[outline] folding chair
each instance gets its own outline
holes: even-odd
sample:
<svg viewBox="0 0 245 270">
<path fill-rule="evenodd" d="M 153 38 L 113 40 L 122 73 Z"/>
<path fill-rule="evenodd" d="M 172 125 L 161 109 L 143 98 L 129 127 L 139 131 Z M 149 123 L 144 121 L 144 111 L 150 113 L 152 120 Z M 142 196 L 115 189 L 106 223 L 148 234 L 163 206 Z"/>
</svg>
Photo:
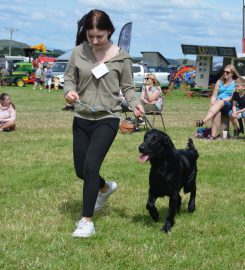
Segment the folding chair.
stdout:
<svg viewBox="0 0 245 270">
<path fill-rule="evenodd" d="M 125 110 L 127 109 L 123 109 L 122 112 L 123 113 L 125 114 L 125 118 L 128 118 L 128 114 L 126 113 L 130 113 L 134 112 L 130 109 Z"/>
<path fill-rule="evenodd" d="M 145 112 L 145 115 L 152 115 L 152 122 L 151 124 L 152 128 L 155 128 L 155 120 L 156 116 L 160 116 L 161 118 L 162 123 L 164 130 L 166 130 L 164 121 L 162 113 L 162 111 L 152 111 L 148 112 Z M 148 125 L 146 120 L 146 129 L 148 129 Z"/>
</svg>

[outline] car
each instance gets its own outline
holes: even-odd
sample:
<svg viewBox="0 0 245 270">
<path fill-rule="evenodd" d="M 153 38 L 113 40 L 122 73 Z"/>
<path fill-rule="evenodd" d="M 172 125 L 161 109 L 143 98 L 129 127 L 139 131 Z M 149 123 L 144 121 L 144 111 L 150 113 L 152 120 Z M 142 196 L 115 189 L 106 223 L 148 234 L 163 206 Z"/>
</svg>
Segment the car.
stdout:
<svg viewBox="0 0 245 270">
<path fill-rule="evenodd" d="M 64 75 L 68 62 L 69 61 L 56 61 L 55 63 L 54 61 L 54 65 L 53 63 L 51 70 L 52 68 L 53 77 L 55 77 L 59 79 L 59 87 L 63 88 L 64 82 Z M 53 82 L 52 83 L 53 85 Z"/>
<path fill-rule="evenodd" d="M 150 70 L 148 66 L 139 64 L 134 64 L 132 65 L 133 71 L 133 78 L 136 90 L 137 91 L 141 91 L 142 87 L 143 86 L 145 82 L 145 76 L 146 78 L 147 74 L 152 73 L 156 75 L 157 80 L 158 80 L 160 85 L 162 88 L 167 87 L 169 86 L 170 80 L 170 73 L 165 71 L 161 71 L 157 70 L 157 67 L 150 67 Z"/>
</svg>

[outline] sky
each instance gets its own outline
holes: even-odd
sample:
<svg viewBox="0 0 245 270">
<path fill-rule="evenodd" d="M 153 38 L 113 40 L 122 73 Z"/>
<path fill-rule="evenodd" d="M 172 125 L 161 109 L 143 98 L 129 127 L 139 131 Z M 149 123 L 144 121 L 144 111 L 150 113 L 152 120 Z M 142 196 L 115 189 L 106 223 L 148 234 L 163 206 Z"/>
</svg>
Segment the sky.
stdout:
<svg viewBox="0 0 245 270">
<path fill-rule="evenodd" d="M 140 57 L 142 51 L 153 51 L 160 52 L 164 57 L 175 59 L 184 57 L 181 48 L 181 44 L 209 46 L 219 46 L 236 47 L 237 54 L 242 52 L 243 23 L 243 0 L 158 0 L 153 1 L 145 0 L 46 0 L 39 1 L 26 0 L 0 0 L 0 39 L 10 39 L 10 28 L 14 29 L 12 37 L 13 40 L 26 43 L 31 46 L 42 43 L 49 49 L 60 49 L 66 51 L 71 49 L 75 46 L 75 42 L 77 22 L 81 17 L 92 9 L 100 9 L 106 12 L 110 17 L 116 29 L 112 37 L 113 42 L 117 44 L 121 28 L 128 22 L 132 22 L 132 32 L 130 49 L 129 54 L 134 57 Z"/>
</svg>

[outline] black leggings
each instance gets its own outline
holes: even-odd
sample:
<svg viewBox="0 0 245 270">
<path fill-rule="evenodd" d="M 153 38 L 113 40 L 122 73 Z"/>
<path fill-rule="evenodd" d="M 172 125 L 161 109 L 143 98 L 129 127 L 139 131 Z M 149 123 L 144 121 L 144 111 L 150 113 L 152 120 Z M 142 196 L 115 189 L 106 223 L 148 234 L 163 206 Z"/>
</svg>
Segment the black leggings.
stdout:
<svg viewBox="0 0 245 270">
<path fill-rule="evenodd" d="M 96 121 L 92 121 L 83 119 L 82 118 L 74 117 L 73 126 L 73 146 L 74 164 L 76 173 L 78 177 L 84 180 L 83 195 L 83 207 L 82 216 L 87 217 L 93 217 L 94 208 L 99 189 L 105 186 L 105 181 L 99 174 L 100 168 L 103 161 L 117 133 L 119 125 L 119 119 L 113 118 L 108 118 Z"/>
</svg>

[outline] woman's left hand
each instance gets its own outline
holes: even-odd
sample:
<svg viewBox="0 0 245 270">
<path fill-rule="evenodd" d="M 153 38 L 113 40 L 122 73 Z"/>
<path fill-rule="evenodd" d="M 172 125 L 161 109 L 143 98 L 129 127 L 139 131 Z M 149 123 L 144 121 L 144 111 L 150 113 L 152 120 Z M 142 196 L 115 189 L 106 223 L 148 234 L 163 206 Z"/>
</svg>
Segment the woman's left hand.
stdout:
<svg viewBox="0 0 245 270">
<path fill-rule="evenodd" d="M 143 117 L 143 116 L 145 112 L 143 106 L 139 104 L 139 105 L 136 106 L 134 110 L 134 115 L 137 117 Z"/>
</svg>

